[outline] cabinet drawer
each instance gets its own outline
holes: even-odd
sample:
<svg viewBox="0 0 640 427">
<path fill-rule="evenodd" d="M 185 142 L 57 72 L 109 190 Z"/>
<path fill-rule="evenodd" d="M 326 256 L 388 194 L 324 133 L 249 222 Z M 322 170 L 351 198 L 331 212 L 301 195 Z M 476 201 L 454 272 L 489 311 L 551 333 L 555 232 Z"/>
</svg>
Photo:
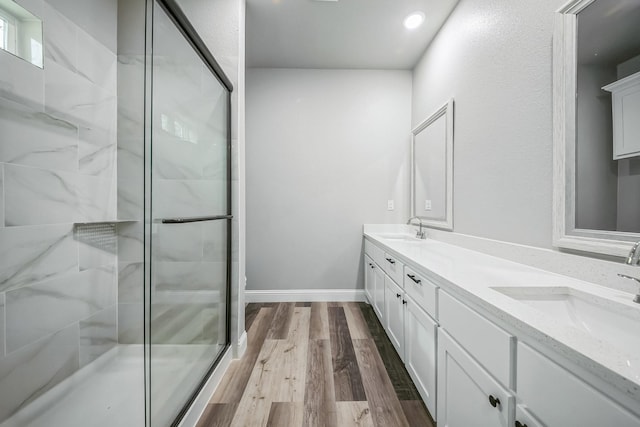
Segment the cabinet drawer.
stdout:
<svg viewBox="0 0 640 427">
<path fill-rule="evenodd" d="M 436 305 L 437 291 L 438 287 L 430 281 L 417 273 L 408 266 L 405 266 L 404 283 L 404 288 L 408 295 L 425 311 L 433 318 L 437 320 L 437 310 Z"/>
<path fill-rule="evenodd" d="M 403 279 L 404 264 L 398 260 L 395 256 L 385 252 L 383 264 L 380 264 L 383 269 L 395 283 L 402 287 L 404 286 Z"/>
<path fill-rule="evenodd" d="M 383 250 L 374 244 L 370 240 L 365 239 L 365 254 L 369 255 L 373 260 L 377 264 L 382 267 L 386 262 Z"/>
<path fill-rule="evenodd" d="M 438 300 L 438 312 L 440 325 L 458 342 L 483 365 L 485 369 L 506 386 L 512 386 L 511 366 L 515 340 L 513 336 L 509 334 L 476 312 L 440 289 Z"/>
<path fill-rule="evenodd" d="M 526 404 L 529 411 L 544 424 L 550 426 L 615 426 L 636 427 L 640 426 L 640 420 L 606 396 L 573 374 L 525 344 L 518 343 L 517 384 L 518 395 Z"/>
</svg>

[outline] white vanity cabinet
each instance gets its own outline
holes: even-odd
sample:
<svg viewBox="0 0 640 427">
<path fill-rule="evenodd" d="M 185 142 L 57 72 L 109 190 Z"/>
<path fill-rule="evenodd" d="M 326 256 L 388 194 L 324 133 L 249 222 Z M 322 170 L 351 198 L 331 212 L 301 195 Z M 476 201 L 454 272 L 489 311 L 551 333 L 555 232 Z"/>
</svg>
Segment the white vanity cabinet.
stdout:
<svg viewBox="0 0 640 427">
<path fill-rule="evenodd" d="M 529 413 L 546 426 L 603 426 L 636 427 L 640 426 L 640 419 L 630 413 L 608 397 L 585 382 L 580 378 L 541 354 L 521 341 L 518 346 L 517 368 L 518 396 Z M 533 427 L 528 423 L 516 417 L 517 422 Z"/>
<path fill-rule="evenodd" d="M 446 332 L 441 327 L 438 331 L 438 393 L 437 402 L 439 427 L 467 427 L 471 426 L 494 427 L 509 427 L 513 426 L 515 400 L 513 395 L 493 378 L 485 369 Z"/>
<path fill-rule="evenodd" d="M 438 325 L 412 298 L 406 297 L 404 307 L 404 360 L 405 366 L 433 418 L 437 419 L 436 402 L 436 391 L 437 385 L 436 381 L 437 353 L 436 345 Z"/>
<path fill-rule="evenodd" d="M 383 323 L 387 334 L 402 360 L 404 360 L 404 347 L 405 343 L 404 332 L 404 306 L 406 302 L 404 290 L 393 281 L 389 276 L 385 275 L 385 315 Z"/>
<path fill-rule="evenodd" d="M 372 258 L 365 254 L 364 259 L 365 290 L 366 297 L 373 306 L 373 302 L 375 293 L 375 277 L 374 270 L 376 267 L 374 262 Z"/>
</svg>

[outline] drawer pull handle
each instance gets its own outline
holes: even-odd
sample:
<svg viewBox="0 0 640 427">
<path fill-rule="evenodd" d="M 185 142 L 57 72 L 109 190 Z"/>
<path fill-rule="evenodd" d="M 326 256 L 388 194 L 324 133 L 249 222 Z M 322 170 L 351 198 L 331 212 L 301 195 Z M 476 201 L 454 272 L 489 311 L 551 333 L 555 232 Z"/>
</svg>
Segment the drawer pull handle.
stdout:
<svg viewBox="0 0 640 427">
<path fill-rule="evenodd" d="M 407 301 L 403 299 L 402 302 L 403 305 L 405 305 L 409 303 Z"/>
<path fill-rule="evenodd" d="M 400 298 L 401 296 L 401 294 L 396 294 L 397 298 Z"/>
<path fill-rule="evenodd" d="M 493 395 L 489 395 L 489 401 L 491 405 L 491 406 L 495 408 L 501 404 L 499 398 L 495 398 Z"/>
<path fill-rule="evenodd" d="M 524 424 L 516 420 L 515 423 L 515 427 L 528 427 L 527 424 Z"/>
<path fill-rule="evenodd" d="M 371 263 L 369 263 L 370 266 L 373 270 L 375 267 L 375 265 Z"/>
<path fill-rule="evenodd" d="M 395 260 L 394 260 L 390 258 L 386 258 L 387 261 L 392 264 L 395 264 Z"/>
<path fill-rule="evenodd" d="M 416 279 L 415 275 L 411 274 L 407 274 L 408 277 L 417 284 L 421 284 L 421 280 L 420 279 Z"/>
</svg>

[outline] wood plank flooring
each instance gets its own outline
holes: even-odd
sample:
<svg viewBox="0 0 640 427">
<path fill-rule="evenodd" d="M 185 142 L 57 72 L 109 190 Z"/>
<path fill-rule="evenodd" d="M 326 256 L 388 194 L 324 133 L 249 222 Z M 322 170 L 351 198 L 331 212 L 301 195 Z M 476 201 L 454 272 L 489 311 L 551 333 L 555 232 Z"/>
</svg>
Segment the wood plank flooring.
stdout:
<svg viewBox="0 0 640 427">
<path fill-rule="evenodd" d="M 353 427 L 431 427 L 435 426 L 401 361 L 370 306 L 363 303 L 302 303 L 287 303 L 250 304 L 246 306 L 245 321 L 248 337 L 247 350 L 243 358 L 232 363 L 198 423 L 197 427 Z"/>
</svg>

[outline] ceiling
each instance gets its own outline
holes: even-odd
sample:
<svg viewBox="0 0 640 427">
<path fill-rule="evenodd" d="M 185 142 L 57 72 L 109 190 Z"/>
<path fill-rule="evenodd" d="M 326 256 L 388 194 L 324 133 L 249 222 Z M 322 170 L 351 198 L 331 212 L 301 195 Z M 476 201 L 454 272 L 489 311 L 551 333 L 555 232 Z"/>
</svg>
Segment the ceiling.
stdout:
<svg viewBox="0 0 640 427">
<path fill-rule="evenodd" d="M 246 33 L 246 67 L 283 68 L 359 69 L 412 69 L 453 9 L 459 0 L 339 0 L 335 1 L 301 0 L 247 0 Z M 421 27 L 410 31 L 402 25 L 407 14 L 421 10 L 426 18 Z"/>
<path fill-rule="evenodd" d="M 598 0 L 590 5 L 578 14 L 578 58 L 579 64 L 589 64 L 596 65 L 611 64 L 616 65 L 640 54 L 640 0 Z"/>
</svg>

